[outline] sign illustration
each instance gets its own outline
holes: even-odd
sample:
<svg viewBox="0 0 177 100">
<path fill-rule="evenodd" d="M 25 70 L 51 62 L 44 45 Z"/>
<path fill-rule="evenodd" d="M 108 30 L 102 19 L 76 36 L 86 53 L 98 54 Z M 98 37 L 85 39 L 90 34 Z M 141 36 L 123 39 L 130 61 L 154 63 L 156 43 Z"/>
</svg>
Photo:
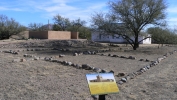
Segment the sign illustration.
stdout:
<svg viewBox="0 0 177 100">
<path fill-rule="evenodd" d="M 86 74 L 86 76 L 89 87 L 91 95 L 99 95 L 103 94 L 118 93 L 119 91 L 119 90 L 114 77 L 113 73 L 98 73 L 94 74 Z"/>
</svg>

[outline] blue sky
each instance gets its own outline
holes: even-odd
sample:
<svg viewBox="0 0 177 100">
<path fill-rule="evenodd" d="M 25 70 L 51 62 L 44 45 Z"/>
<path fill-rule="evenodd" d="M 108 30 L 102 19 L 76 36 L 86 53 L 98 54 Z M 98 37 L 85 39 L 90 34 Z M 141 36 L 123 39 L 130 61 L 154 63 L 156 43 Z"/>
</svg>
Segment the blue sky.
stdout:
<svg viewBox="0 0 177 100">
<path fill-rule="evenodd" d="M 103 12 L 107 12 L 108 10 L 107 4 L 109 0 L 0 0 L 0 14 L 2 14 L 8 16 L 9 18 L 13 18 L 18 22 L 23 25 L 28 26 L 29 23 L 40 23 L 47 24 L 49 19 L 50 23 L 54 23 L 52 21 L 53 16 L 59 14 L 64 17 L 68 18 L 71 20 L 77 19 L 80 18 L 88 22 L 90 21 L 91 14 L 95 13 L 93 12 L 98 12 L 102 11 Z M 167 4 L 168 2 L 167 17 L 167 21 L 171 28 L 172 27 L 177 26 L 177 0 L 166 0 Z"/>
</svg>

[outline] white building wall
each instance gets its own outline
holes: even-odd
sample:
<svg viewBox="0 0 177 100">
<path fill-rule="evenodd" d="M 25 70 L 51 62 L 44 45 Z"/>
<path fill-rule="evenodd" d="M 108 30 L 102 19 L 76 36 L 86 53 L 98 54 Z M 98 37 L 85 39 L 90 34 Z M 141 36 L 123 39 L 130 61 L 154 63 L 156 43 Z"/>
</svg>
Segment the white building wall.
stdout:
<svg viewBox="0 0 177 100">
<path fill-rule="evenodd" d="M 92 33 L 91 39 L 93 40 L 91 41 L 100 42 L 106 42 L 121 43 L 126 43 L 127 41 L 120 36 L 120 38 L 116 33 L 114 36 L 106 34 L 100 34 L 97 32 L 98 33 L 94 32 L 96 33 Z M 145 36 L 141 36 L 141 38 L 140 36 L 138 40 L 142 42 L 139 44 L 151 44 L 151 38 L 148 38 L 142 41 L 141 41 L 144 37 Z M 134 37 L 132 37 L 130 38 L 134 40 Z"/>
<path fill-rule="evenodd" d="M 110 35 L 110 42 L 117 43 L 124 43 L 125 41 L 122 37 L 116 34 L 114 35 Z"/>
</svg>

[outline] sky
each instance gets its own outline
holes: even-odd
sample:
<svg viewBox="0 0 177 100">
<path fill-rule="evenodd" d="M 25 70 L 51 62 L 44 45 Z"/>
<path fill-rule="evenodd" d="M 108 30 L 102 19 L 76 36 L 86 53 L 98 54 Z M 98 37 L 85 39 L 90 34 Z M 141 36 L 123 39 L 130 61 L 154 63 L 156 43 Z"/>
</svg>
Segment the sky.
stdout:
<svg viewBox="0 0 177 100">
<path fill-rule="evenodd" d="M 68 18 L 71 20 L 75 20 L 79 18 L 82 20 L 84 20 L 88 23 L 89 23 L 91 19 L 91 15 L 95 13 L 93 12 L 107 12 L 109 11 L 108 4 L 109 0 L 0 0 L 0 14 L 2 14 L 8 16 L 8 18 L 13 18 L 18 22 L 23 25 L 28 26 L 28 24 L 33 23 L 38 23 L 47 24 L 49 19 L 49 23 L 53 23 L 53 17 L 58 14 L 62 16 L 63 17 Z M 173 28 L 174 27 L 176 26 L 177 28 L 177 0 L 166 0 L 168 7 L 166 13 L 167 13 L 167 17 L 166 20 L 169 26 Z"/>
</svg>

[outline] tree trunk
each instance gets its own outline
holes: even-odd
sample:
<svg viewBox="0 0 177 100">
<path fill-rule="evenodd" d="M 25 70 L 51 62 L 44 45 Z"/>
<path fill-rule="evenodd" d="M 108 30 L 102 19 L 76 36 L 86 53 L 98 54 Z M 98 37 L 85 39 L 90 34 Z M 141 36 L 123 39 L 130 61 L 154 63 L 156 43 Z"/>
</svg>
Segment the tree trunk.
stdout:
<svg viewBox="0 0 177 100">
<path fill-rule="evenodd" d="M 133 50 L 135 50 L 139 47 L 138 36 L 136 36 L 135 38 L 134 47 L 133 45 Z"/>
<path fill-rule="evenodd" d="M 138 43 L 134 43 L 133 50 L 136 50 L 137 49 L 139 44 Z"/>
</svg>

